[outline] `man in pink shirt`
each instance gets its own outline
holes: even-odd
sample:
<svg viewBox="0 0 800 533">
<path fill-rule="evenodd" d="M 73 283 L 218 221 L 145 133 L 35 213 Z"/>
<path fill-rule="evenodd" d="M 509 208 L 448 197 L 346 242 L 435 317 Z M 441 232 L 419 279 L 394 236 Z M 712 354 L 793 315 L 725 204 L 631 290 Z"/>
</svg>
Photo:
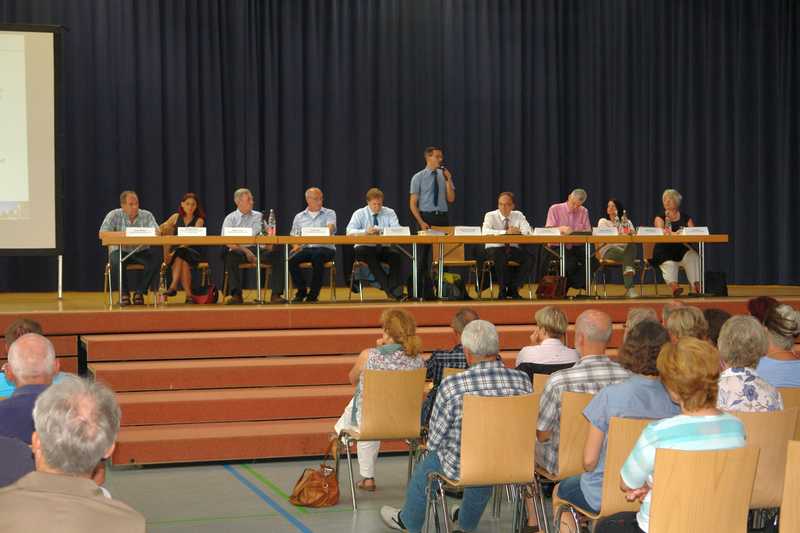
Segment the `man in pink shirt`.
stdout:
<svg viewBox="0 0 800 533">
<path fill-rule="evenodd" d="M 574 232 L 591 232 L 591 226 L 588 211 L 583 205 L 588 195 L 584 189 L 577 188 L 570 193 L 566 202 L 554 204 L 549 208 L 546 223 L 546 227 L 558 227 L 562 235 L 568 235 Z M 567 284 L 567 290 L 571 287 L 578 289 L 585 288 L 584 264 L 585 260 L 584 247 L 567 245 L 565 251 L 565 261 Z"/>
</svg>

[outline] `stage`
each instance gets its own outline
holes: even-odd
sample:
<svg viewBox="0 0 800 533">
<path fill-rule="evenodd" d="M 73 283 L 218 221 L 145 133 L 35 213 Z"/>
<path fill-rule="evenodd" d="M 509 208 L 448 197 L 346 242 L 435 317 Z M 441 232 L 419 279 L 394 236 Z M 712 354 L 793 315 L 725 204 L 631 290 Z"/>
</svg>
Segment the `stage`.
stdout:
<svg viewBox="0 0 800 533">
<path fill-rule="evenodd" d="M 528 344 L 535 311 L 543 305 L 559 305 L 572 323 L 583 310 L 596 307 L 609 313 L 615 325 L 607 354 L 613 356 L 622 341 L 623 324 L 630 307 L 645 306 L 660 310 L 669 297 L 654 297 L 649 286 L 643 299 L 578 299 L 564 300 L 391 302 L 381 298 L 383 292 L 367 288 L 364 302 L 347 300 L 347 289 L 338 289 L 338 303 L 328 303 L 329 293 L 324 289 L 317 304 L 203 306 L 174 303 L 109 309 L 103 292 L 67 293 L 59 301 L 54 293 L 0 293 L 0 327 L 4 329 L 16 318 L 25 317 L 39 321 L 54 344 L 63 370 L 88 374 L 110 385 L 116 391 L 123 411 L 122 426 L 113 460 L 115 464 L 177 463 L 320 455 L 333 425 L 353 394 L 347 375 L 360 350 L 373 346 L 379 335 L 379 316 L 384 309 L 400 305 L 415 316 L 424 351 L 450 347 L 458 341 L 449 326 L 453 314 L 463 306 L 473 307 L 481 317 L 498 325 L 503 361 L 511 367 L 520 348 Z M 800 287 L 776 286 L 731 286 L 727 298 L 681 298 L 683 302 L 703 308 L 718 307 L 733 313 L 745 313 L 747 299 L 767 294 L 800 308 Z M 384 450 L 403 450 L 404 444 L 387 442 Z M 608 286 L 609 294 L 622 295 L 622 286 Z M 573 326 L 567 333 L 567 344 L 573 343 Z M 245 291 L 245 299 L 255 297 L 255 291 Z M 173 302 L 183 301 L 181 294 Z"/>
</svg>

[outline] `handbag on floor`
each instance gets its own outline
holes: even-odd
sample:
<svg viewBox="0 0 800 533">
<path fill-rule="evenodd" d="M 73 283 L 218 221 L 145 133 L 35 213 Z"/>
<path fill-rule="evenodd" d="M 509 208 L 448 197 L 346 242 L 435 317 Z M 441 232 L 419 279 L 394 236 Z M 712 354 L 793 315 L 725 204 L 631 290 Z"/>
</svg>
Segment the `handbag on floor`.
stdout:
<svg viewBox="0 0 800 533">
<path fill-rule="evenodd" d="M 338 457 L 338 438 L 334 437 L 330 442 L 328 449 L 319 469 L 306 468 L 296 483 L 289 499 L 290 503 L 297 506 L 311 507 L 316 508 L 334 506 L 339 502 L 339 487 L 337 476 L 336 467 L 328 463 L 330 458 L 335 465 L 334 457 Z"/>
<path fill-rule="evenodd" d="M 554 275 L 546 275 L 542 277 L 537 286 L 536 295 L 537 299 L 564 299 L 567 293 L 566 278 Z"/>
<path fill-rule="evenodd" d="M 193 303 L 198 304 L 213 304 L 217 303 L 219 295 L 219 290 L 212 284 L 207 287 L 207 290 L 205 294 L 193 294 L 192 297 Z"/>
</svg>

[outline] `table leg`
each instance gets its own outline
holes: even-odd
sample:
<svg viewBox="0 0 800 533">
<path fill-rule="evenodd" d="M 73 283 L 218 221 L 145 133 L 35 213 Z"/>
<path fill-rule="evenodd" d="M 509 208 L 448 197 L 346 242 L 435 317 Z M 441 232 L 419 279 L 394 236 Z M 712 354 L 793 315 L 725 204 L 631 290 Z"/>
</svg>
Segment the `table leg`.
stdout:
<svg viewBox="0 0 800 533">
<path fill-rule="evenodd" d="M 700 273 L 701 293 L 705 295 L 706 289 L 706 280 L 705 257 L 705 243 L 700 241 L 699 246 L 700 268 Z"/>
<path fill-rule="evenodd" d="M 591 244 L 587 242 L 585 245 L 585 285 L 587 293 L 587 296 L 591 296 L 592 292 L 591 291 L 592 287 L 591 286 Z"/>
<path fill-rule="evenodd" d="M 440 300 L 443 299 L 443 286 L 444 264 L 444 258 L 445 260 L 444 251 L 444 241 L 439 244 L 439 250 L 438 273 L 438 297 Z"/>
<path fill-rule="evenodd" d="M 559 243 L 559 270 L 561 278 L 566 276 L 565 253 L 565 246 L 563 243 Z"/>
<path fill-rule="evenodd" d="M 412 281 L 413 295 L 413 299 L 418 299 L 418 274 L 417 267 L 418 263 L 417 244 L 412 242 Z"/>
<path fill-rule="evenodd" d="M 289 290 L 289 275 L 290 277 L 289 269 L 289 254 L 290 252 L 289 245 L 288 243 L 284 245 L 284 271 L 285 281 L 284 285 L 286 294 L 286 301 L 291 305 L 292 297 Z"/>
<path fill-rule="evenodd" d="M 119 297 L 118 303 L 121 308 L 122 296 L 122 291 L 123 269 L 123 250 L 120 245 L 119 250 L 118 259 L 118 267 L 119 277 L 118 281 Z"/>
<path fill-rule="evenodd" d="M 255 301 L 257 303 L 263 303 L 263 300 L 261 298 L 261 277 L 260 279 L 261 266 L 260 245 L 256 244 L 256 263 L 257 289 L 257 293 Z M 272 273 L 273 276 L 276 273 Z"/>
</svg>

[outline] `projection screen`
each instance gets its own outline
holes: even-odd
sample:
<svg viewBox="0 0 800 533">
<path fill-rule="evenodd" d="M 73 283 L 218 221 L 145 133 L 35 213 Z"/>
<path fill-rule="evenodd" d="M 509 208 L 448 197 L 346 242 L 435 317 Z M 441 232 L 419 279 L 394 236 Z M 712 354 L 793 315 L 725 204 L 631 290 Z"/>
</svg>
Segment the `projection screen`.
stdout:
<svg viewBox="0 0 800 533">
<path fill-rule="evenodd" d="M 11 255 L 60 254 L 62 247 L 60 226 L 61 190 L 57 145 L 57 102 L 59 29 L 51 27 L 0 25 L 0 254 Z"/>
</svg>

